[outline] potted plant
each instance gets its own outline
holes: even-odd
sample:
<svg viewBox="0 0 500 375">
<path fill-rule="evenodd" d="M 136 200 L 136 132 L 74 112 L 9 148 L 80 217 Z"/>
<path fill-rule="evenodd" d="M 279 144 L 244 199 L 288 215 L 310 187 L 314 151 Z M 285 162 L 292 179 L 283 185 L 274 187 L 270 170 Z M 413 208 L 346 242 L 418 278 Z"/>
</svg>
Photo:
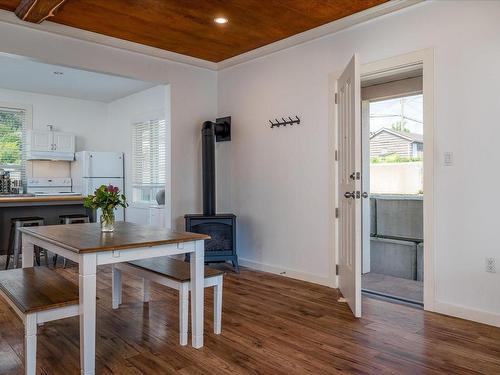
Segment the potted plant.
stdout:
<svg viewBox="0 0 500 375">
<path fill-rule="evenodd" d="M 96 210 L 100 208 L 101 212 L 100 220 L 101 222 L 101 232 L 113 232 L 115 220 L 114 211 L 117 206 L 125 208 L 128 206 L 124 194 L 120 193 L 119 188 L 112 185 L 102 185 L 97 189 L 96 189 L 93 195 L 89 195 L 84 198 L 84 207 Z"/>
</svg>

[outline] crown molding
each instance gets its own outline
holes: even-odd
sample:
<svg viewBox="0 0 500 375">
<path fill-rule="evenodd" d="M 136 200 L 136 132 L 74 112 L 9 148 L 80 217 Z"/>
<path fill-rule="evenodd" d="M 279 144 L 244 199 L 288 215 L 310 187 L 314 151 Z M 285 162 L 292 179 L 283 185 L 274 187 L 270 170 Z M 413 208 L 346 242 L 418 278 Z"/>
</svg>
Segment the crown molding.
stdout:
<svg viewBox="0 0 500 375">
<path fill-rule="evenodd" d="M 257 58 L 266 56 L 276 52 L 318 39 L 335 33 L 345 29 L 381 16 L 424 2 L 426 0 L 391 0 L 385 3 L 331 22 L 267 45 L 222 61 L 217 64 L 217 70 L 221 70 L 253 60 Z"/>
<path fill-rule="evenodd" d="M 216 63 L 193 57 L 169 51 L 88 31 L 48 21 L 38 24 L 23 21 L 17 18 L 13 12 L 0 9 L 0 22 L 27 28 L 56 35 L 85 41 L 161 59 L 171 62 L 183 64 L 215 71 L 231 67 L 289 48 L 321 38 L 353 26 L 390 13 L 424 2 L 426 0 L 391 0 L 380 5 L 352 15 L 306 31 L 250 51 Z"/>
<path fill-rule="evenodd" d="M 22 21 L 12 12 L 4 10 L 0 10 L 0 22 L 33 29 L 39 31 L 79 40 L 85 41 L 141 54 L 162 59 L 171 62 L 179 63 L 215 71 L 217 70 L 217 63 L 153 47 L 96 33 L 48 21 L 38 24 Z"/>
</svg>

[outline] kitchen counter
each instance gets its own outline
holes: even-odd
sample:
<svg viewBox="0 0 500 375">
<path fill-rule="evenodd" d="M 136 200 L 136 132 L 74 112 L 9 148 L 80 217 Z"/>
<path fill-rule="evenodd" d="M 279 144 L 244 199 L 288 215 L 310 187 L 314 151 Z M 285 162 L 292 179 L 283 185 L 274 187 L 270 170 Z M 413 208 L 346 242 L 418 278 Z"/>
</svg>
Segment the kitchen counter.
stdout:
<svg viewBox="0 0 500 375">
<path fill-rule="evenodd" d="M 89 210 L 85 209 L 83 205 L 83 196 L 79 195 L 39 196 L 22 195 L 16 196 L 0 196 L 0 254 L 5 254 L 7 248 L 11 223 L 11 219 L 17 217 L 30 217 L 37 216 L 43 218 L 46 225 L 55 224 L 59 224 L 59 215 L 76 214 L 87 214 L 93 221 L 93 213 Z"/>
<path fill-rule="evenodd" d="M 77 204 L 83 204 L 84 197 L 80 195 L 74 196 L 66 196 L 21 196 L 17 197 L 13 196 L 4 197 L 0 196 L 0 207 L 30 206 L 45 205 L 64 205 L 68 204 L 72 205 Z"/>
</svg>

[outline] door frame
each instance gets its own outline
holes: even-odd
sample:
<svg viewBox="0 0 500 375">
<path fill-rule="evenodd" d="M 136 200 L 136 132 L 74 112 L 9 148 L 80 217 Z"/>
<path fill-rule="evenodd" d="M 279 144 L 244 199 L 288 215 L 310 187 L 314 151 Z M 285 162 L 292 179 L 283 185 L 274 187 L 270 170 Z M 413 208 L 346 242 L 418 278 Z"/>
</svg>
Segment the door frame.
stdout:
<svg viewBox="0 0 500 375">
<path fill-rule="evenodd" d="M 424 310 L 435 311 L 435 261 L 436 257 L 435 240 L 435 210 L 434 197 L 435 193 L 434 182 L 435 147 L 434 140 L 435 105 L 434 96 L 435 87 L 434 68 L 434 48 L 426 49 L 367 63 L 361 65 L 361 77 L 390 71 L 414 65 L 421 64 L 423 69 L 423 91 L 424 149 L 424 202 L 423 206 L 424 214 L 424 239 L 425 243 L 424 260 Z M 329 75 L 329 166 L 329 214 L 330 229 L 329 233 L 330 259 L 330 283 L 334 288 L 338 287 L 338 278 L 336 274 L 336 266 L 338 262 L 338 220 L 335 214 L 338 203 L 338 164 L 335 159 L 337 147 L 337 134 L 338 130 L 337 117 L 337 110 L 334 100 L 334 96 L 337 91 L 336 81 L 342 72 L 338 71 Z"/>
</svg>

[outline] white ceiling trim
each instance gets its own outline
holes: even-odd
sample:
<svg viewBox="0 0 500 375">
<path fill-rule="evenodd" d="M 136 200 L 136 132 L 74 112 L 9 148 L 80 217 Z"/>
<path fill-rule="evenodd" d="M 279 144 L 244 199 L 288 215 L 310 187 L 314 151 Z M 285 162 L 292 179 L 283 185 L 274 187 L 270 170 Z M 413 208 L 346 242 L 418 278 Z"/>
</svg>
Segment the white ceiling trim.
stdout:
<svg viewBox="0 0 500 375">
<path fill-rule="evenodd" d="M 0 10 L 0 22 L 31 28 L 40 31 L 103 45 L 149 56 L 155 57 L 173 62 L 180 63 L 211 70 L 217 70 L 217 64 L 213 62 L 157 48 L 100 34 L 48 21 L 38 24 L 22 21 L 12 12 L 4 10 Z"/>
<path fill-rule="evenodd" d="M 47 21 L 40 24 L 35 24 L 18 19 L 13 12 L 0 10 L 0 22 L 26 27 L 49 33 L 60 35 L 138 53 L 170 61 L 207 69 L 215 71 L 224 69 L 295 46 L 332 34 L 344 29 L 399 10 L 421 3 L 426 0 L 392 0 L 380 5 L 301 33 L 216 63 L 205 60 L 136 43 L 84 30 Z"/>
</svg>

